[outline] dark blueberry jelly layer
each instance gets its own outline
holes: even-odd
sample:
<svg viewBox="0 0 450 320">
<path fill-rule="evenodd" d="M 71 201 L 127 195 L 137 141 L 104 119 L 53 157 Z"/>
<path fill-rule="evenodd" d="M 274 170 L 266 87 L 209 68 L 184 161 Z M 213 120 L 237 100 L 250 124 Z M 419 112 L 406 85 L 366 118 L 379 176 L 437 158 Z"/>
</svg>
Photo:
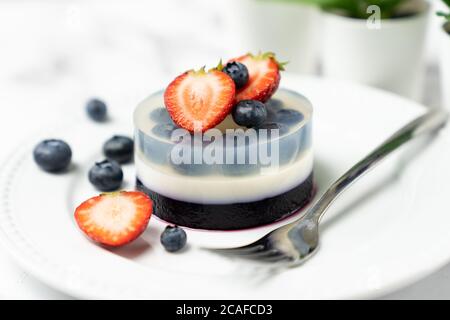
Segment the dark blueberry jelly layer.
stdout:
<svg viewBox="0 0 450 320">
<path fill-rule="evenodd" d="M 309 177 L 298 186 L 280 195 L 252 202 L 227 204 L 204 204 L 194 203 L 176 200 L 166 197 L 147 188 L 137 178 L 137 189 L 144 192 L 150 196 L 153 201 L 154 214 L 160 218 L 172 224 L 196 229 L 219 230 L 235 230 L 256 227 L 272 223 L 280 220 L 294 213 L 309 203 L 313 195 L 313 173 Z"/>
</svg>

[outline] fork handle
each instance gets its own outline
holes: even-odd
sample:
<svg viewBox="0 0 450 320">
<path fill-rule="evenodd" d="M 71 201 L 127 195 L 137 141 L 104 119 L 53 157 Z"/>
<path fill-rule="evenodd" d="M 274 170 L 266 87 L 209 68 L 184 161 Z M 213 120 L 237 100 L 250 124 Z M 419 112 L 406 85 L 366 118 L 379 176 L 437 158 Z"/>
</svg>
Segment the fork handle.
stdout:
<svg viewBox="0 0 450 320">
<path fill-rule="evenodd" d="M 416 137 L 424 134 L 436 132 L 446 124 L 448 117 L 448 113 L 440 109 L 436 109 L 428 112 L 412 121 L 396 132 L 382 144 L 355 165 L 336 181 L 331 186 L 309 210 L 301 220 L 307 219 L 319 223 L 324 214 L 333 201 L 355 181 L 364 174 L 379 163 L 384 158 L 398 148 Z"/>
</svg>

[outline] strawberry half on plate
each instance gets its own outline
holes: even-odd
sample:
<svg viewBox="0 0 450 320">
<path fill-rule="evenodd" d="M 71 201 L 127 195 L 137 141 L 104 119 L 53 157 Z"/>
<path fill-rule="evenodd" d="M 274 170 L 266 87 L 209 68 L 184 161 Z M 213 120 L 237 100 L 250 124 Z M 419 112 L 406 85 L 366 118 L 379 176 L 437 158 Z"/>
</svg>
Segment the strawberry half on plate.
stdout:
<svg viewBox="0 0 450 320">
<path fill-rule="evenodd" d="M 179 76 L 169 84 L 164 94 L 165 105 L 173 121 L 179 126 L 191 132 L 198 131 L 203 132 L 218 125 L 231 111 L 234 103 L 235 93 L 235 85 L 232 79 L 226 74 L 216 69 L 205 71 L 204 68 L 197 71 L 188 71 Z"/>
<path fill-rule="evenodd" d="M 141 192 L 132 192 L 120 191 L 122 192 L 105 193 L 87 200 L 75 209 L 75 219 L 79 227 L 90 239 L 101 244 L 113 247 L 122 246 L 134 240 L 142 234 L 147 227 L 152 213 L 152 201 L 147 195 Z"/>
<path fill-rule="evenodd" d="M 257 100 L 265 103 L 275 92 L 278 88 L 281 76 L 280 75 L 280 71 L 284 70 L 283 66 L 284 64 L 277 61 L 274 54 L 270 52 L 262 53 L 255 55 L 249 53 L 243 56 L 229 60 L 239 62 L 243 64 L 247 67 L 249 74 L 249 81 L 236 95 L 236 103 L 243 100 Z"/>
</svg>

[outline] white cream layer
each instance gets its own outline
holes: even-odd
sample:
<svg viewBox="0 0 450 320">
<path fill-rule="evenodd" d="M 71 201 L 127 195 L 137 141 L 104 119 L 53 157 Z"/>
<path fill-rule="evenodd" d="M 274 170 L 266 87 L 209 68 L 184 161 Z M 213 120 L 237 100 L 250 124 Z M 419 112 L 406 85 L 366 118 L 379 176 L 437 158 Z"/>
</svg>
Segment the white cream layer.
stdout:
<svg viewBox="0 0 450 320">
<path fill-rule="evenodd" d="M 167 171 L 167 169 L 149 162 L 142 154 L 140 150 L 136 150 L 135 159 L 136 174 L 139 180 L 148 188 L 160 194 L 170 198 L 182 201 L 206 204 L 224 204 L 250 202 L 264 199 L 282 194 L 294 188 L 306 180 L 313 170 L 313 154 L 312 150 L 305 151 L 294 163 L 283 166 L 271 172 L 266 172 L 262 175 L 257 175 L 237 177 L 211 176 L 187 176 L 179 174 L 174 171 L 173 173 Z"/>
</svg>

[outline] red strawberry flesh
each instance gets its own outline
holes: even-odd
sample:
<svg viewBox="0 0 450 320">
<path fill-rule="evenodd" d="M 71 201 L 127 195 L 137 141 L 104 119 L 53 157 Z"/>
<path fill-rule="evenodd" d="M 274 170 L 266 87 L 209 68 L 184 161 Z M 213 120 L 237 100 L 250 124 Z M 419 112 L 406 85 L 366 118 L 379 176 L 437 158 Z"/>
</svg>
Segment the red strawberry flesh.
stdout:
<svg viewBox="0 0 450 320">
<path fill-rule="evenodd" d="M 88 199 L 75 209 L 75 219 L 79 227 L 90 239 L 101 244 L 114 247 L 121 246 L 134 240 L 144 232 L 147 226 L 152 213 L 152 202 L 148 196 L 141 192 L 123 192 L 107 193 Z"/>
<path fill-rule="evenodd" d="M 206 72 L 202 70 L 198 71 L 189 71 L 179 76 L 169 84 L 164 94 L 165 105 L 171 117 L 176 124 L 181 127 L 192 132 L 197 131 L 205 131 L 216 126 L 230 113 L 233 106 L 235 94 L 235 85 L 232 79 L 227 75 L 217 70 L 213 70 Z"/>
<path fill-rule="evenodd" d="M 242 63 L 247 67 L 249 74 L 249 80 L 246 86 L 241 89 L 236 95 L 236 102 L 244 100 L 257 100 L 263 102 L 267 101 L 275 92 L 278 88 L 281 76 L 280 75 L 280 67 L 273 54 L 260 54 L 256 56 L 249 54 L 230 60 L 231 61 L 236 61 Z"/>
</svg>

